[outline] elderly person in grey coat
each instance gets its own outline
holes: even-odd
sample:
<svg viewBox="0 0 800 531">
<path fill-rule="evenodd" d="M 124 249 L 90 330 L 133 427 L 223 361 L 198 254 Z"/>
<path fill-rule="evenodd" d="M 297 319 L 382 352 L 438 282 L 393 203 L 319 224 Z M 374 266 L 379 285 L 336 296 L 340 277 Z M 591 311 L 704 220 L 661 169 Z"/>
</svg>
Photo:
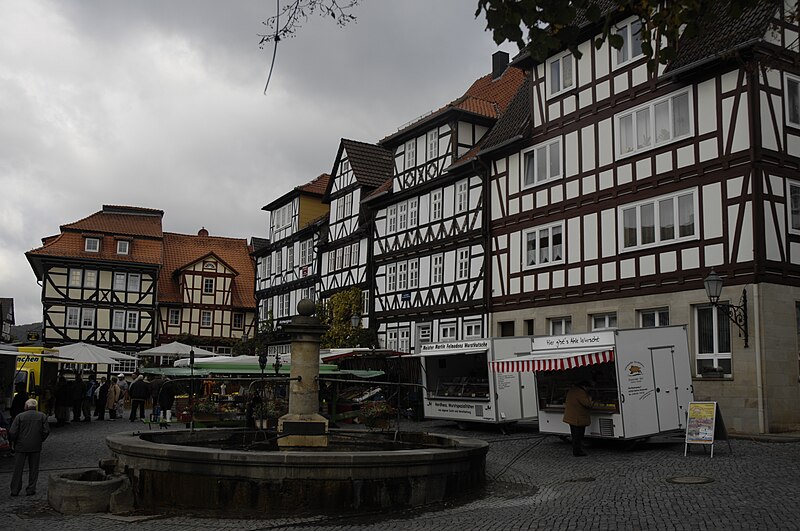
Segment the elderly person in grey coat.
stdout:
<svg viewBox="0 0 800 531">
<path fill-rule="evenodd" d="M 50 432 L 47 417 L 44 413 L 37 411 L 38 402 L 34 399 L 28 399 L 25 404 L 25 411 L 16 416 L 9 430 L 9 438 L 14 445 L 15 454 L 14 467 L 11 483 L 11 496 L 18 496 L 22 486 L 22 478 L 25 461 L 28 460 L 29 473 L 26 494 L 30 496 L 35 494 L 38 477 L 40 457 L 43 442 L 48 436 Z"/>
</svg>

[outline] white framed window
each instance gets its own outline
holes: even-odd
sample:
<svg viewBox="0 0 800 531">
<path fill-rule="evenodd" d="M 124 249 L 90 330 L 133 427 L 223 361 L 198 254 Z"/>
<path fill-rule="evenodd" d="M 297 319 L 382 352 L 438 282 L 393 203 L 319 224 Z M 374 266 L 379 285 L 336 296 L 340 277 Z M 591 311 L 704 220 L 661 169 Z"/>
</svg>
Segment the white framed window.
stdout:
<svg viewBox="0 0 800 531">
<path fill-rule="evenodd" d="M 430 161 L 435 159 L 438 157 L 439 145 L 439 140 L 438 129 L 427 132 L 427 160 Z"/>
<path fill-rule="evenodd" d="M 408 266 L 407 262 L 398 262 L 398 290 L 402 291 L 407 289 L 408 271 Z"/>
<path fill-rule="evenodd" d="M 800 234 L 800 182 L 788 181 L 789 213 L 789 232 L 795 234 Z"/>
<path fill-rule="evenodd" d="M 311 240 L 305 240 L 300 242 L 300 248 L 299 265 L 303 266 L 304 265 L 308 265 L 310 262 L 310 256 Z"/>
<path fill-rule="evenodd" d="M 212 323 L 212 312 L 209 310 L 202 310 L 201 313 L 201 321 L 200 325 L 203 327 L 210 327 Z"/>
<path fill-rule="evenodd" d="M 336 250 L 336 268 L 337 270 L 342 269 L 343 265 L 343 262 L 344 248 L 341 247 Z"/>
<path fill-rule="evenodd" d="M 132 292 L 138 292 L 140 289 L 140 285 L 141 275 L 136 273 L 129 273 L 127 281 L 127 291 Z"/>
<path fill-rule="evenodd" d="M 615 116 L 617 148 L 617 156 L 622 157 L 648 150 L 654 147 L 667 144 L 691 136 L 692 130 L 691 89 L 685 89 L 680 91 L 626 111 Z"/>
<path fill-rule="evenodd" d="M 204 278 L 203 281 L 203 293 L 208 294 L 213 294 L 214 292 L 214 279 L 212 278 Z"/>
<path fill-rule="evenodd" d="M 291 315 L 291 293 L 286 293 L 283 297 L 283 303 L 282 314 L 283 316 L 287 316 Z"/>
<path fill-rule="evenodd" d="M 351 216 L 353 211 L 352 207 L 353 203 L 353 195 L 354 194 L 350 193 L 344 197 L 345 205 L 345 216 Z"/>
<path fill-rule="evenodd" d="M 387 330 L 387 341 L 386 348 L 390 350 L 397 350 L 398 346 L 398 330 Z"/>
<path fill-rule="evenodd" d="M 329 251 L 328 254 L 328 271 L 331 272 L 335 270 L 335 251 Z"/>
<path fill-rule="evenodd" d="M 129 241 L 125 240 L 118 240 L 117 243 L 117 251 L 116 249 L 117 254 L 124 255 L 128 255 L 129 253 Z"/>
<path fill-rule="evenodd" d="M 397 264 L 389 264 L 387 267 L 387 292 L 393 292 L 397 290 Z"/>
<path fill-rule="evenodd" d="M 419 284 L 419 260 L 411 260 L 408 264 L 408 288 L 417 288 Z"/>
<path fill-rule="evenodd" d="M 432 285 L 439 285 L 443 283 L 443 271 L 444 255 L 442 254 L 432 255 L 432 277 L 431 281 Z"/>
<path fill-rule="evenodd" d="M 99 252 L 100 242 L 99 238 L 85 238 L 85 248 L 84 248 L 86 252 L 91 252 L 95 253 Z"/>
<path fill-rule="evenodd" d="M 124 330 L 126 323 L 126 312 L 123 310 L 114 310 L 112 318 L 112 328 L 115 330 Z"/>
<path fill-rule="evenodd" d="M 456 212 L 459 213 L 465 212 L 468 208 L 469 204 L 468 199 L 468 180 L 465 179 L 457 183 L 456 188 Z"/>
<path fill-rule="evenodd" d="M 273 224 L 274 230 L 279 230 L 291 225 L 291 214 L 290 216 L 291 208 L 291 204 L 287 204 L 274 211 L 274 222 Z"/>
<path fill-rule="evenodd" d="M 479 321 L 470 321 L 464 323 L 464 339 L 478 339 L 482 337 L 482 323 Z"/>
<path fill-rule="evenodd" d="M 730 324 L 728 316 L 711 305 L 695 307 L 696 366 L 697 376 L 728 376 L 732 374 Z"/>
<path fill-rule="evenodd" d="M 410 331 L 407 327 L 399 330 L 398 347 L 399 352 L 410 352 Z"/>
<path fill-rule="evenodd" d="M 350 246 L 346 246 L 342 248 L 343 260 L 343 267 L 345 268 L 349 268 L 351 264 L 351 248 Z"/>
<path fill-rule="evenodd" d="M 243 327 L 243 314 L 239 313 L 234 313 L 232 317 L 232 327 L 235 329 L 242 329 Z"/>
<path fill-rule="evenodd" d="M 168 321 L 169 325 L 175 326 L 180 325 L 181 317 L 181 310 L 177 308 L 170 308 L 168 311 Z"/>
<path fill-rule="evenodd" d="M 360 248 L 359 242 L 356 242 L 351 245 L 350 249 L 351 259 L 351 265 L 355 266 L 359 265 L 360 261 L 359 256 L 359 246 Z"/>
<path fill-rule="evenodd" d="M 282 262 L 283 255 L 282 248 L 274 253 L 274 260 L 273 260 L 275 267 L 275 274 L 281 274 L 283 271 Z"/>
<path fill-rule="evenodd" d="M 397 205 L 398 219 L 398 230 L 405 230 L 408 226 L 408 206 L 406 202 L 404 202 Z"/>
<path fill-rule="evenodd" d="M 785 78 L 786 110 L 786 121 L 789 126 L 800 127 L 800 77 L 789 74 L 786 74 Z"/>
<path fill-rule="evenodd" d="M 68 327 L 75 328 L 79 327 L 80 321 L 80 308 L 72 307 L 68 307 L 66 313 L 66 326 Z"/>
<path fill-rule="evenodd" d="M 524 178 L 523 186 L 528 187 L 562 178 L 562 161 L 561 138 L 559 137 L 541 144 L 534 146 L 523 152 L 524 160 Z"/>
<path fill-rule="evenodd" d="M 549 326 L 550 330 L 550 335 L 567 335 L 572 333 L 571 321 L 571 317 L 559 317 L 548 319 Z"/>
<path fill-rule="evenodd" d="M 416 330 L 417 328 L 417 335 L 419 343 L 431 343 L 431 325 L 428 323 L 424 324 L 418 324 Z"/>
<path fill-rule="evenodd" d="M 522 232 L 522 237 L 525 251 L 523 267 L 527 269 L 564 263 L 563 221 L 555 224 L 546 226 L 527 229 Z"/>
<path fill-rule="evenodd" d="M 641 21 L 637 18 L 632 18 L 616 26 L 613 31 L 622 38 L 623 42 L 622 47 L 618 50 L 612 48 L 611 52 L 614 59 L 614 63 L 615 67 L 621 66 L 643 56 L 641 31 L 642 27 Z"/>
<path fill-rule="evenodd" d="M 568 52 L 563 52 L 547 60 L 548 84 L 548 97 L 555 96 L 571 88 L 575 85 L 574 72 L 574 58 L 572 54 Z"/>
<path fill-rule="evenodd" d="M 639 311 L 639 326 L 642 328 L 669 326 L 670 322 L 669 317 L 669 308 L 659 308 L 657 309 L 647 309 Z"/>
<path fill-rule="evenodd" d="M 139 311 L 128 311 L 126 317 L 126 330 L 137 330 L 139 323 Z"/>
<path fill-rule="evenodd" d="M 344 197 L 340 197 L 340 198 L 336 200 L 336 211 L 337 213 L 336 220 L 340 220 L 344 219 L 345 215 L 345 204 Z"/>
<path fill-rule="evenodd" d="M 405 143 L 405 168 L 408 170 L 416 165 L 416 139 L 412 139 Z"/>
<path fill-rule="evenodd" d="M 617 327 L 617 317 L 616 313 L 606 313 L 604 314 L 595 314 L 591 315 L 591 325 L 593 331 L 598 330 L 603 330 L 615 328 Z"/>
<path fill-rule="evenodd" d="M 83 285 L 87 288 L 96 288 L 97 284 L 97 271 L 93 270 L 85 270 L 84 273 L 84 280 Z"/>
<path fill-rule="evenodd" d="M 409 218 L 408 225 L 411 229 L 418 225 L 418 198 L 413 198 L 408 201 L 408 216 Z"/>
<path fill-rule="evenodd" d="M 291 271 L 294 267 L 294 247 L 292 243 L 287 249 L 287 270 Z"/>
<path fill-rule="evenodd" d="M 270 253 L 265 257 L 266 265 L 266 271 L 268 276 L 270 276 L 274 273 L 273 269 L 273 265 L 272 254 Z"/>
<path fill-rule="evenodd" d="M 81 287 L 82 283 L 82 278 L 83 274 L 82 270 L 78 269 L 69 269 L 69 287 Z"/>
<path fill-rule="evenodd" d="M 442 219 L 443 205 L 443 193 L 441 189 L 435 190 L 431 193 L 431 221 L 436 221 Z"/>
<path fill-rule="evenodd" d="M 343 175 L 348 172 L 350 171 L 350 165 L 349 160 L 343 160 L 341 163 L 340 169 L 339 171 L 339 175 Z"/>
<path fill-rule="evenodd" d="M 94 308 L 83 308 L 81 313 L 82 317 L 81 322 L 81 328 L 93 328 L 95 320 L 95 312 Z"/>
<path fill-rule="evenodd" d="M 125 291 L 127 284 L 127 277 L 125 273 L 114 273 L 114 280 L 113 289 L 116 291 Z"/>
<path fill-rule="evenodd" d="M 460 280 L 467 279 L 469 276 L 470 248 L 458 249 L 457 274 L 457 279 Z"/>
<path fill-rule="evenodd" d="M 387 233 L 393 233 L 397 231 L 397 205 L 393 205 L 387 208 Z"/>
<path fill-rule="evenodd" d="M 620 236 L 620 246 L 623 251 L 650 247 L 672 242 L 695 239 L 699 236 L 695 221 L 698 208 L 696 190 L 690 190 L 620 207 L 619 212 L 619 224 L 622 229 Z"/>
<path fill-rule="evenodd" d="M 441 323 L 439 328 L 440 336 L 440 341 L 451 341 L 456 339 L 456 323 Z"/>
<path fill-rule="evenodd" d="M 361 312 L 362 316 L 367 315 L 369 311 L 369 290 L 362 290 L 361 305 Z"/>
</svg>

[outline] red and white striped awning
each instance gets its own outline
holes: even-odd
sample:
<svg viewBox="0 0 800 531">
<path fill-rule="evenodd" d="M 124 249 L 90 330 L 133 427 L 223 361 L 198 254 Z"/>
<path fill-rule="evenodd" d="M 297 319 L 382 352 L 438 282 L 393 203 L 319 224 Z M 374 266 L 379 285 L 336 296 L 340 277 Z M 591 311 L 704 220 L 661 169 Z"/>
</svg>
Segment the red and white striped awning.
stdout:
<svg viewBox="0 0 800 531">
<path fill-rule="evenodd" d="M 595 352 L 585 353 L 564 352 L 550 353 L 545 355 L 539 354 L 524 356 L 510 360 L 495 361 L 489 362 L 490 368 L 495 372 L 531 372 L 564 370 L 614 361 L 614 351 L 610 349 Z"/>
</svg>

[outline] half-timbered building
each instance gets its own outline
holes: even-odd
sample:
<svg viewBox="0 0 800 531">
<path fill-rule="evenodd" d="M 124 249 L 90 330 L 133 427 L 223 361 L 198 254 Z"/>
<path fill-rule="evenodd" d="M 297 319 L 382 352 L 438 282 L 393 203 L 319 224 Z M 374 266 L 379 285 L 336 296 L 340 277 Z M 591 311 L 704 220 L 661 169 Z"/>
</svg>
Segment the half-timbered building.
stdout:
<svg viewBox="0 0 800 531">
<path fill-rule="evenodd" d="M 14 307 L 14 298 L 0 298 L 0 323 L 2 323 L 2 328 L 0 331 L 0 341 L 5 342 L 11 342 L 11 327 L 15 326 Z"/>
<path fill-rule="evenodd" d="M 490 268 L 492 326 L 498 334 L 558 335 L 604 329 L 686 324 L 692 356 L 695 398 L 719 401 L 728 427 L 738 431 L 781 431 L 800 424 L 797 324 L 800 320 L 800 80 L 797 26 L 785 21 L 782 2 L 764 0 L 746 9 L 741 17 L 731 18 L 721 6 L 703 26 L 703 33 L 682 38 L 672 64 L 650 73 L 642 53 L 639 20 L 619 14 L 612 31 L 623 37 L 622 49 L 592 46 L 601 28 L 584 25 L 579 46 L 580 58 L 564 50 L 541 62 L 518 56 L 516 64 L 529 70 L 529 81 L 484 144 L 480 156 L 490 168 Z M 749 346 L 726 314 L 711 307 L 702 282 L 712 269 L 725 278 L 721 301 L 747 305 Z"/>
<path fill-rule="evenodd" d="M 199 339 L 204 349 L 223 354 L 231 354 L 232 341 L 253 335 L 257 323 L 254 291 L 255 269 L 249 245 L 245 239 L 212 236 L 203 227 L 196 236 L 165 232 L 163 238 L 163 265 L 158 282 L 159 344 L 169 343 L 181 335 L 189 335 Z"/>
<path fill-rule="evenodd" d="M 154 346 L 157 330 L 157 283 L 162 254 L 162 211 L 135 207 L 104 205 L 101 210 L 81 220 L 60 226 L 60 234 L 44 238 L 42 247 L 31 250 L 26 255 L 42 288 L 43 322 L 43 345 L 52 347 L 81 341 L 107 347 L 121 352 L 134 353 Z"/>
<path fill-rule="evenodd" d="M 508 67 L 508 54 L 497 52 L 493 57 L 493 72 L 475 81 L 462 96 L 445 106 L 403 127 L 380 142 L 381 147 L 392 153 L 393 176 L 363 202 L 375 211 L 373 229 L 374 310 L 379 340 L 386 349 L 411 352 L 421 343 L 484 338 L 489 335 L 484 275 L 486 237 L 484 215 L 485 193 L 484 171 L 474 157 L 476 148 L 516 93 L 525 76 L 520 69 Z"/>
<path fill-rule="evenodd" d="M 320 290 L 319 297 L 323 302 L 338 291 L 355 287 L 362 290 L 362 328 L 369 328 L 372 308 L 371 300 L 373 288 L 373 280 L 368 266 L 371 262 L 372 224 L 371 212 L 362 206 L 362 199 L 369 195 L 392 176 L 392 155 L 390 151 L 375 145 L 342 138 L 323 201 L 331 205 L 327 238 L 320 246 L 321 260 Z"/>
<path fill-rule="evenodd" d="M 269 243 L 253 253 L 256 263 L 256 295 L 261 323 L 271 322 L 276 326 L 290 321 L 296 313 L 297 303 L 304 298 L 316 300 L 320 271 L 318 250 L 320 239 L 327 227 L 329 206 L 321 201 L 328 186 L 330 175 L 322 174 L 310 182 L 295 188 L 262 208 L 270 214 Z M 289 353 L 289 342 L 270 346 L 270 352 Z"/>
</svg>

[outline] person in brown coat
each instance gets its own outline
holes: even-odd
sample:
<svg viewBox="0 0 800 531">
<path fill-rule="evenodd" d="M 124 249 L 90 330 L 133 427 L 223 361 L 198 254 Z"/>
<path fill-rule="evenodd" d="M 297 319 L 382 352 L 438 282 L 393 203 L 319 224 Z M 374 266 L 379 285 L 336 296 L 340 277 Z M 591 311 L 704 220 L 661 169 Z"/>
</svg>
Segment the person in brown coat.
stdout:
<svg viewBox="0 0 800 531">
<path fill-rule="evenodd" d="M 590 418 L 589 411 L 594 404 L 587 390 L 590 384 L 587 381 L 583 381 L 578 384 L 573 386 L 568 392 L 566 396 L 564 417 L 563 415 L 563 421 L 569 425 L 571 434 L 573 454 L 575 457 L 587 455 L 582 447 L 582 443 L 584 436 L 586 426 L 590 425 Z"/>
<path fill-rule="evenodd" d="M 121 392 L 118 384 L 117 383 L 117 377 L 112 377 L 108 390 L 106 401 L 106 408 L 109 412 L 109 420 L 113 420 L 117 418 L 117 413 L 116 406 L 121 396 Z"/>
</svg>

